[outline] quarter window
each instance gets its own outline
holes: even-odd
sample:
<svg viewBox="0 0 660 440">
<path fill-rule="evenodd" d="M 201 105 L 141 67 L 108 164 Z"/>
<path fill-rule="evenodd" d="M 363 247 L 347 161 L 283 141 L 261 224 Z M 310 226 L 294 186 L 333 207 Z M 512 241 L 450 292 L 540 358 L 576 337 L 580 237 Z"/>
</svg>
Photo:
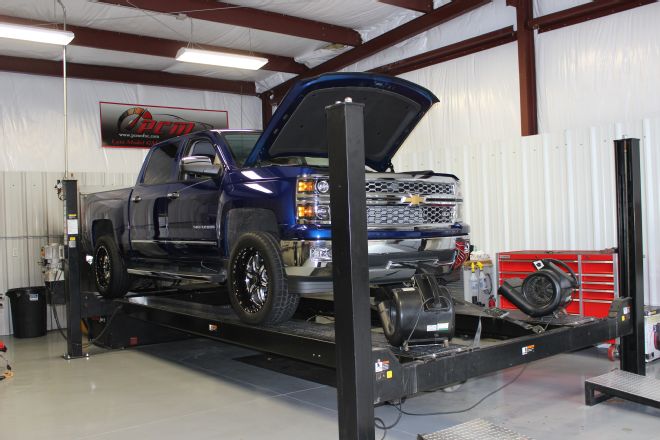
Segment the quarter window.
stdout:
<svg viewBox="0 0 660 440">
<path fill-rule="evenodd" d="M 171 180 L 176 160 L 176 154 L 179 146 L 175 143 L 171 143 L 155 148 L 151 153 L 143 179 L 143 184 L 149 185 L 166 183 Z"/>
</svg>

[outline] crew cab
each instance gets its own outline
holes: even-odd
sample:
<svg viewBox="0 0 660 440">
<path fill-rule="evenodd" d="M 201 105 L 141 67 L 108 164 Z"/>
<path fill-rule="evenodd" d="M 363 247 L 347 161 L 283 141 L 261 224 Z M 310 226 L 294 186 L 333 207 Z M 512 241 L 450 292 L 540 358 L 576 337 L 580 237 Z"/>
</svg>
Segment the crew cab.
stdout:
<svg viewBox="0 0 660 440">
<path fill-rule="evenodd" d="M 93 258 L 92 264 L 97 290 L 106 297 L 124 296 L 134 278 L 149 277 L 178 280 L 200 280 L 227 285 L 231 304 L 240 318 L 249 323 L 278 323 L 288 320 L 296 310 L 300 295 L 332 291 L 332 259 L 331 228 L 330 189 L 325 127 L 325 107 L 348 97 L 364 105 L 367 214 L 370 282 L 377 285 L 403 283 L 419 271 L 449 278 L 456 273 L 468 246 L 469 227 L 463 222 L 460 180 L 456 176 L 428 171 L 393 172 L 392 157 L 424 114 L 438 99 L 428 90 L 399 78 L 363 73 L 332 73 L 298 82 L 286 96 L 263 132 L 254 130 L 208 130 L 170 139 L 154 146 L 147 155 L 134 187 L 89 194 L 81 200 L 82 244 Z"/>
</svg>

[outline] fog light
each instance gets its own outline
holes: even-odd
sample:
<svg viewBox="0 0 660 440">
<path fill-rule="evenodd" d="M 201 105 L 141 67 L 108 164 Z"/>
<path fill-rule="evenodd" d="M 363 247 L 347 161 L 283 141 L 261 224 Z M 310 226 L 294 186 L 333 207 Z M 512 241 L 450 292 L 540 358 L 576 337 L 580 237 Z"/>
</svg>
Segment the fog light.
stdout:
<svg viewBox="0 0 660 440">
<path fill-rule="evenodd" d="M 310 249 L 310 258 L 315 261 L 332 261 L 332 252 L 331 248 L 321 247 L 315 247 Z"/>
</svg>

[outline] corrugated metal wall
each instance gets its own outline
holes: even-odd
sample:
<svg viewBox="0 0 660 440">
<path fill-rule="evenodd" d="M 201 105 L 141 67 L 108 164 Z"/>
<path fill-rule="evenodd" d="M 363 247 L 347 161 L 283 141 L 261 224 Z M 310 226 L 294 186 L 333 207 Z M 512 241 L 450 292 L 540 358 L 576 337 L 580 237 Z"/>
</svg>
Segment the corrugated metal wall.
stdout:
<svg viewBox="0 0 660 440">
<path fill-rule="evenodd" d="M 10 333 L 9 300 L 3 296 L 7 290 L 12 288 L 43 285 L 41 271 L 39 263 L 41 246 L 48 243 L 56 242 L 61 243 L 63 235 L 63 206 L 54 189 L 57 180 L 62 178 L 62 173 L 30 172 L 16 172 L 6 171 L 0 173 L 2 188 L 0 192 L 0 230 L 0 335 Z M 79 182 L 79 187 L 82 192 L 103 188 L 124 187 L 133 185 L 137 175 L 130 173 L 80 173 L 75 175 Z M 49 313 L 49 328 L 51 328 L 51 314 Z M 60 316 L 65 316 L 62 309 Z"/>
<path fill-rule="evenodd" d="M 604 249 L 616 246 L 616 227 L 613 140 L 625 137 L 636 137 L 642 139 L 643 157 L 643 212 L 644 216 L 646 304 L 660 305 L 660 263 L 658 256 L 660 237 L 655 224 L 660 217 L 660 203 L 657 199 L 660 188 L 660 119 L 646 119 L 632 124 L 616 124 L 579 130 L 568 130 L 563 133 L 542 135 L 489 144 L 465 145 L 438 148 L 424 143 L 414 136 L 395 157 L 396 170 L 429 169 L 457 174 L 463 181 L 466 205 L 465 218 L 472 227 L 472 239 L 476 247 L 493 255 L 500 251 L 542 249 Z"/>
</svg>

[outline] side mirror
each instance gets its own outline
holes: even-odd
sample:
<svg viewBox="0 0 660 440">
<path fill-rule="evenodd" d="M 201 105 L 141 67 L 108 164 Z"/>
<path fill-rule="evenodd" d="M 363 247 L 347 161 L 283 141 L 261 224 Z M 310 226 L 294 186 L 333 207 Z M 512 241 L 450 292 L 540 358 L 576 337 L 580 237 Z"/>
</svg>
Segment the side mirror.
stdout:
<svg viewBox="0 0 660 440">
<path fill-rule="evenodd" d="M 221 169 L 221 165 L 214 165 L 208 156 L 189 156 L 181 158 L 181 168 L 184 173 L 213 177 L 217 177 L 220 173 Z"/>
</svg>

